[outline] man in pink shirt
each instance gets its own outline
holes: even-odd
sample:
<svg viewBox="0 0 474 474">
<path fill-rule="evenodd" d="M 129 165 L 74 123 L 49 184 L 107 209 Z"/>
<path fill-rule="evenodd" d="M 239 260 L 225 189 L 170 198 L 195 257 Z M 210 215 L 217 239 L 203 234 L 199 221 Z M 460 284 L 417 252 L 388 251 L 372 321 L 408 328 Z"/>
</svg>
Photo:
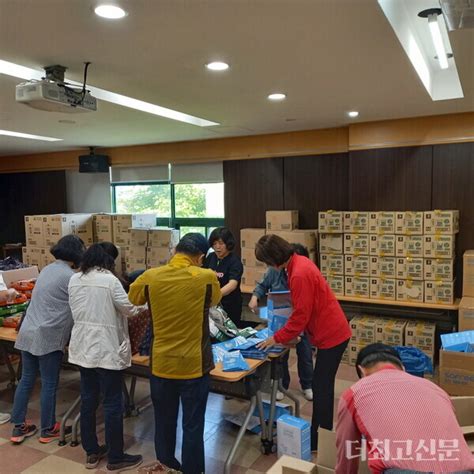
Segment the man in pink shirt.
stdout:
<svg viewBox="0 0 474 474">
<path fill-rule="evenodd" d="M 471 473 L 474 469 L 474 457 L 468 447 L 455 415 L 450 398 L 441 388 L 429 381 L 406 373 L 397 352 L 392 347 L 382 344 L 371 344 L 360 351 L 356 364 L 356 369 L 361 380 L 343 393 L 339 403 L 336 431 L 337 435 L 337 459 L 336 474 L 357 474 L 359 459 L 367 459 L 372 474 L 391 473 Z"/>
</svg>

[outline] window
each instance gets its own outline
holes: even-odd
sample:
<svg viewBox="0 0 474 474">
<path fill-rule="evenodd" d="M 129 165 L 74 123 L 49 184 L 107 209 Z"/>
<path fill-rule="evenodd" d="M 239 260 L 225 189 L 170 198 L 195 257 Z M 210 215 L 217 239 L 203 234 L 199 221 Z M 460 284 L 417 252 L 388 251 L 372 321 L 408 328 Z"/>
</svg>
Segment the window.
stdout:
<svg viewBox="0 0 474 474">
<path fill-rule="evenodd" d="M 114 211 L 120 213 L 156 213 L 159 218 L 171 218 L 171 188 L 168 183 L 164 184 L 153 183 L 155 184 L 126 184 L 114 185 Z"/>
<path fill-rule="evenodd" d="M 224 190 L 223 183 L 208 183 L 204 184 L 174 184 L 175 195 L 176 217 L 178 218 L 182 217 L 217 218 L 224 218 Z"/>
</svg>

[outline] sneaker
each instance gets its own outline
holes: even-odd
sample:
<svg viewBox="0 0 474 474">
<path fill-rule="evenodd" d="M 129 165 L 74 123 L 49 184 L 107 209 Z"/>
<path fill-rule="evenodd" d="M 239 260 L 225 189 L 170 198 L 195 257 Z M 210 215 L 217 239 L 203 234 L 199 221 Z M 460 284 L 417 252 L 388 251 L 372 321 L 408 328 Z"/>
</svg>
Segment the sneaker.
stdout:
<svg viewBox="0 0 474 474">
<path fill-rule="evenodd" d="M 140 465 L 143 461 L 142 455 L 134 455 L 124 454 L 124 455 L 121 461 L 113 463 L 107 463 L 107 471 L 122 471 L 131 469 Z"/>
<path fill-rule="evenodd" d="M 311 401 L 313 400 L 313 392 L 311 388 L 307 389 L 304 389 L 303 392 L 304 396 L 306 400 Z"/>
<path fill-rule="evenodd" d="M 0 413 L 0 425 L 3 424 L 7 423 L 11 418 L 10 414 L 4 413 Z"/>
<path fill-rule="evenodd" d="M 15 444 L 19 444 L 23 442 L 26 438 L 35 435 L 37 431 L 37 427 L 34 425 L 26 422 L 20 425 L 16 425 L 13 429 L 12 434 L 10 441 Z"/>
<path fill-rule="evenodd" d="M 95 469 L 99 464 L 101 460 L 107 453 L 107 446 L 103 445 L 99 447 L 99 452 L 94 454 L 88 455 L 86 459 L 85 469 Z"/>
<path fill-rule="evenodd" d="M 39 439 L 39 442 L 45 444 L 49 443 L 55 440 L 59 439 L 60 433 L 60 423 L 56 422 L 53 428 L 44 431 L 41 435 Z M 72 428 L 73 427 L 69 426 L 65 428 L 65 435 L 70 435 L 72 432 Z"/>
<path fill-rule="evenodd" d="M 278 390 L 276 395 L 276 399 L 277 401 L 281 401 L 284 397 L 284 396 L 283 392 L 282 392 Z"/>
</svg>

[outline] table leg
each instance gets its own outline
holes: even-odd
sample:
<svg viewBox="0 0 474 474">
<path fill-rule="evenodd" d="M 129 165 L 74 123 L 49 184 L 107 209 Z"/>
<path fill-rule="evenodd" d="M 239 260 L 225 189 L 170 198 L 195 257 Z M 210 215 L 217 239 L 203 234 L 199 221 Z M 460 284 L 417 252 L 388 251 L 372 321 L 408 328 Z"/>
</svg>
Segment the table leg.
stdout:
<svg viewBox="0 0 474 474">
<path fill-rule="evenodd" d="M 60 426 L 59 446 L 64 446 L 66 443 L 66 439 L 65 441 L 66 436 L 65 432 L 66 426 L 67 421 L 73 412 L 77 407 L 80 403 L 82 397 L 78 396 L 71 406 L 64 415 L 61 421 Z"/>
<path fill-rule="evenodd" d="M 288 390 L 285 389 L 282 385 L 281 378 L 278 382 L 280 392 L 281 391 L 287 397 L 291 399 L 294 403 L 295 409 L 294 416 L 299 417 L 300 417 L 300 402 L 298 398 L 292 393 Z"/>
<path fill-rule="evenodd" d="M 78 438 L 78 426 L 80 419 L 80 411 L 76 416 L 73 421 L 72 428 L 72 435 L 70 445 L 71 447 L 75 447 L 79 445 Z"/>
<path fill-rule="evenodd" d="M 8 386 L 10 388 L 14 389 L 16 385 L 17 379 L 19 380 L 17 373 L 14 368 L 9 356 L 8 352 L 4 344 L 0 342 L 0 348 L 2 355 L 3 358 L 8 369 L 10 376 L 10 382 Z"/>
<path fill-rule="evenodd" d="M 267 438 L 267 429 L 262 399 L 262 393 L 259 391 L 256 392 L 257 407 L 259 415 L 260 420 L 261 432 L 261 438 L 262 444 Z"/>
</svg>

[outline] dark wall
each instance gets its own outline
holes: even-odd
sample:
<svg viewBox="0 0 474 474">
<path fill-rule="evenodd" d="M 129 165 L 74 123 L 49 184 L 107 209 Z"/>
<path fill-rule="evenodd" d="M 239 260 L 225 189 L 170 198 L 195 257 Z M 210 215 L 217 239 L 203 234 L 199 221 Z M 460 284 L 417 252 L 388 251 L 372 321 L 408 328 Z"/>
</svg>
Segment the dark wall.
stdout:
<svg viewBox="0 0 474 474">
<path fill-rule="evenodd" d="M 21 173 L 7 174 L 0 174 L 0 223 L 0 246 L 4 243 L 25 242 L 24 221 L 24 215 L 49 214 L 66 212 L 66 180 L 64 171 L 56 171 L 52 172 Z"/>
</svg>

